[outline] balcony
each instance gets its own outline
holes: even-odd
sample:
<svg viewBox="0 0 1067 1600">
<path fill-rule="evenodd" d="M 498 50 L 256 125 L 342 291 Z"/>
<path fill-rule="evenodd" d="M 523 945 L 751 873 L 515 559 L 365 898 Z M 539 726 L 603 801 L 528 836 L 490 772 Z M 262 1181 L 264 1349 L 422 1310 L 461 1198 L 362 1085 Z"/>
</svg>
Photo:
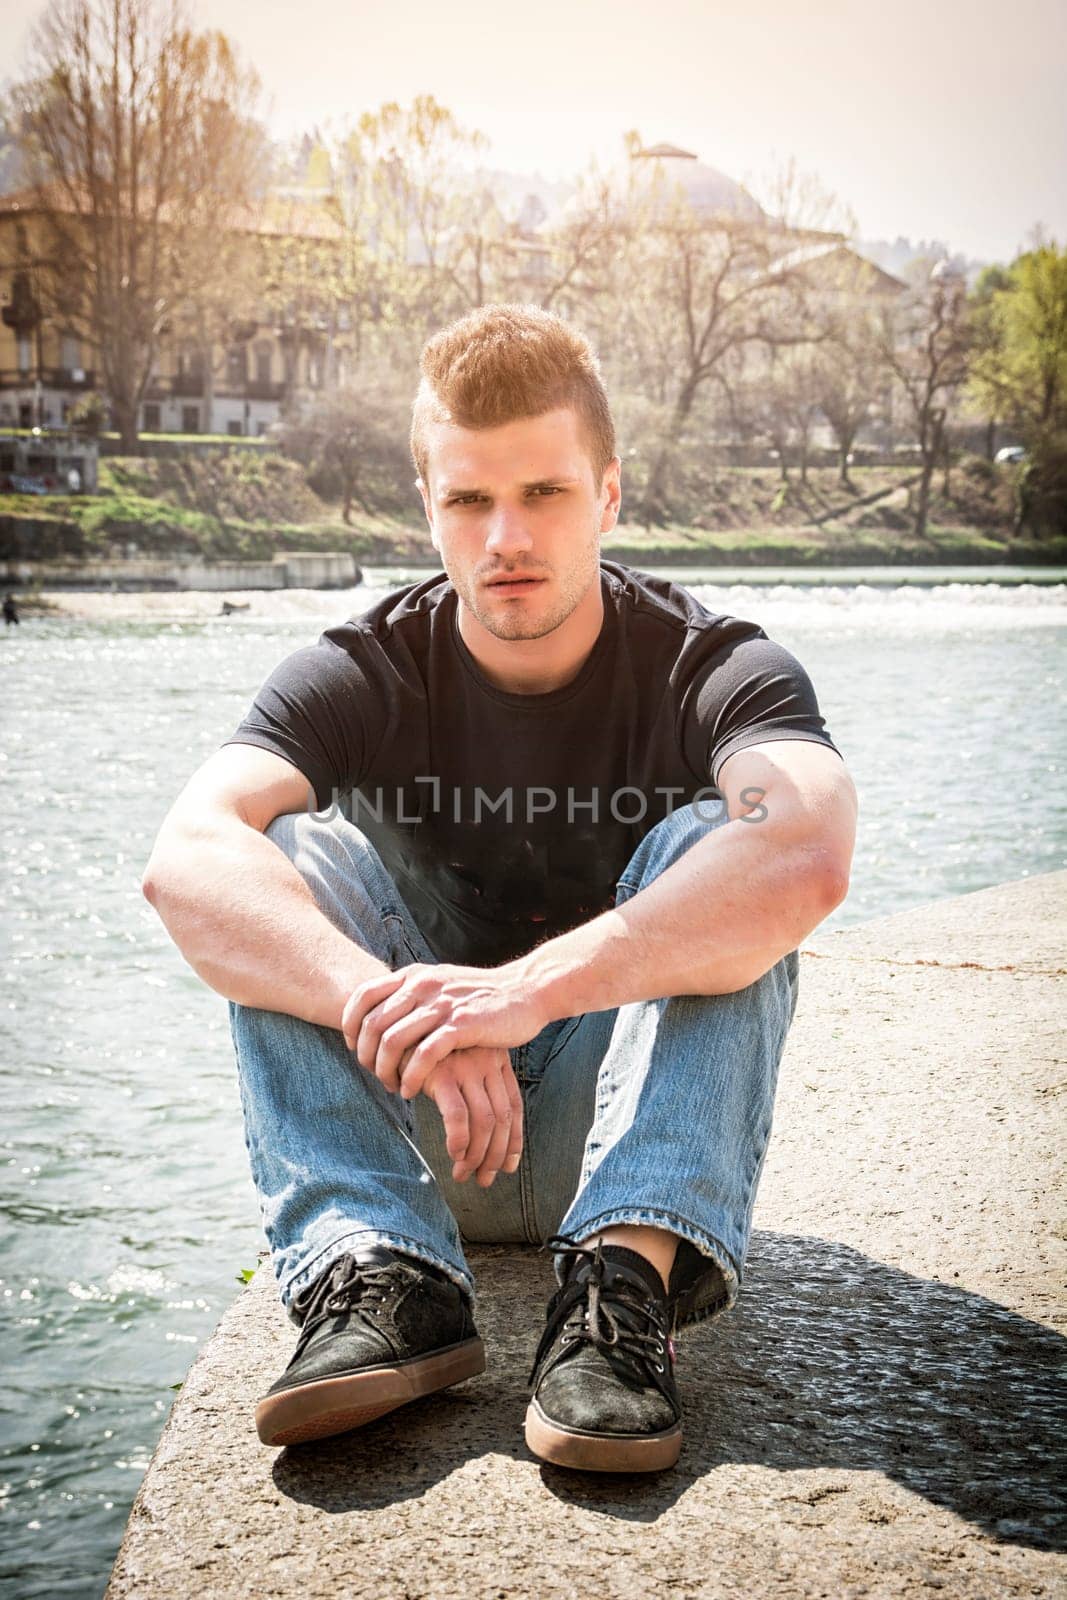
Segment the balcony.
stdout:
<svg viewBox="0 0 1067 1600">
<path fill-rule="evenodd" d="M 199 375 L 187 373 L 175 375 L 152 375 L 144 392 L 144 401 L 157 402 L 168 398 L 193 399 L 203 398 L 205 394 L 204 378 Z M 230 380 L 225 373 L 215 379 L 213 393 L 215 398 L 280 401 L 285 395 L 285 384 L 281 381 L 264 381 L 253 379 Z"/>
<path fill-rule="evenodd" d="M 284 398 L 286 386 L 280 381 L 252 379 L 246 382 L 238 393 L 243 393 L 244 397 L 250 400 L 264 400 L 277 401 Z"/>
<path fill-rule="evenodd" d="M 32 390 L 39 381 L 43 388 L 77 392 L 89 390 L 96 386 L 97 373 L 92 369 L 53 367 L 23 369 L 0 369 L 0 389 L 10 389 L 14 388 Z"/>
<path fill-rule="evenodd" d="M 205 382 L 203 373 L 187 372 L 176 374 L 168 380 L 170 385 L 170 393 L 176 397 L 183 398 L 199 398 L 203 396 L 205 387 Z"/>
<path fill-rule="evenodd" d="M 189 373 L 173 374 L 153 374 L 148 381 L 142 398 L 147 401 L 160 401 L 169 397 L 186 398 L 201 398 L 204 393 L 204 380 L 202 375 Z"/>
<path fill-rule="evenodd" d="M 93 369 L 46 367 L 38 369 L 0 368 L 0 390 L 20 389 L 32 393 L 38 382 L 45 389 L 76 393 L 94 389 L 102 375 Z M 142 398 L 148 402 L 158 402 L 169 398 L 184 399 L 199 399 L 205 396 L 205 384 L 202 375 L 188 373 L 150 376 Z M 223 374 L 215 381 L 214 392 L 216 398 L 233 398 L 264 401 L 280 401 L 285 398 L 286 388 L 284 381 L 251 379 L 230 381 Z"/>
</svg>

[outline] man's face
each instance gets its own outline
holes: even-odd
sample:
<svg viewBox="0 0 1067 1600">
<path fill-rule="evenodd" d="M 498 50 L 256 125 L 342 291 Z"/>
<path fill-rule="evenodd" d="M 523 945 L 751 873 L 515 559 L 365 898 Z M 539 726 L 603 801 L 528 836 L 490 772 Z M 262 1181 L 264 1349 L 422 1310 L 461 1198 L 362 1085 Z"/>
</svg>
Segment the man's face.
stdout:
<svg viewBox="0 0 1067 1600">
<path fill-rule="evenodd" d="M 614 528 L 619 511 L 619 462 L 617 457 L 598 479 L 577 414 L 569 407 L 487 429 L 470 430 L 451 423 L 432 423 L 426 432 L 428 482 L 419 482 L 434 545 L 464 606 L 489 633 L 501 640 L 534 640 L 550 634 L 570 616 L 598 576 L 601 534 Z"/>
</svg>

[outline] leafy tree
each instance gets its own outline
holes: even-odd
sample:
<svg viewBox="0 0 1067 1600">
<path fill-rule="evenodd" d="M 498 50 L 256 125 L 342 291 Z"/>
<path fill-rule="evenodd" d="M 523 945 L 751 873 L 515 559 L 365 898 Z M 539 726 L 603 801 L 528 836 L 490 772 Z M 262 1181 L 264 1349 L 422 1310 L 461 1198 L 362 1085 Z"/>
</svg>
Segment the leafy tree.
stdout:
<svg viewBox="0 0 1067 1600">
<path fill-rule="evenodd" d="M 393 101 L 365 114 L 336 141 L 331 151 L 334 213 L 349 234 L 358 234 L 365 250 L 369 299 L 374 320 L 421 342 L 428 331 L 450 317 L 492 298 L 489 271 L 492 238 L 499 235 L 502 221 L 472 168 L 473 159 L 487 147 L 484 134 L 468 130 L 430 95 L 420 95 L 406 108 Z"/>
<path fill-rule="evenodd" d="M 1000 340 L 999 320 L 996 308 L 998 292 L 1010 286 L 1010 269 L 996 263 L 982 269 L 969 299 L 968 311 L 971 334 L 971 356 L 965 398 L 973 408 L 986 417 L 986 454 L 991 461 L 995 453 L 997 428 L 1010 408 L 1010 398 L 1000 382 L 997 369 Z"/>
<path fill-rule="evenodd" d="M 1019 476 L 1016 527 L 1063 532 L 1067 527 L 1067 253 L 1048 241 L 1020 255 L 1008 270 L 977 287 L 982 336 L 970 371 L 969 396 L 989 415 L 999 418 L 1020 432 L 1029 456 Z"/>
<path fill-rule="evenodd" d="M 287 411 L 296 403 L 303 355 L 319 362 L 319 383 L 337 383 L 337 338 L 342 332 L 358 341 L 363 312 L 362 299 L 363 279 L 356 240 L 303 226 L 268 230 L 256 238 L 254 253 L 258 308 L 277 333 L 283 360 L 283 404 Z"/>
<path fill-rule="evenodd" d="M 972 397 L 991 414 L 999 417 L 1032 436 L 1063 423 L 1067 411 L 1067 253 L 1048 243 L 1023 254 L 1006 270 L 996 269 L 980 281 L 973 301 L 983 310 L 983 337 L 972 364 L 969 388 Z"/>
</svg>

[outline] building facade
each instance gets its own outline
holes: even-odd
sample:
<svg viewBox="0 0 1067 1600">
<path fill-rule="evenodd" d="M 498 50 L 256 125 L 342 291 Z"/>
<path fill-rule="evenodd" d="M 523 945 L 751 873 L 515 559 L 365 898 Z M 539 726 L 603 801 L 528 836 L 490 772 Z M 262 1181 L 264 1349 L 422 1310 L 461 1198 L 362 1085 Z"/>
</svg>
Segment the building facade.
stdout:
<svg viewBox="0 0 1067 1600">
<path fill-rule="evenodd" d="M 274 201 L 234 231 L 239 241 L 237 255 L 246 257 L 248 290 L 234 316 L 219 320 L 207 334 L 192 309 L 169 320 L 160 336 L 138 411 L 141 432 L 261 436 L 279 419 L 285 402 L 336 381 L 345 367 L 345 329 L 328 311 L 272 304 L 269 293 L 257 298 L 257 282 L 266 283 L 261 262 L 295 240 L 324 251 L 336 247 L 340 231 L 319 206 Z M 107 384 L 98 342 L 83 320 L 62 313 L 48 195 L 25 189 L 0 198 L 0 428 L 65 427 L 87 396 L 98 395 L 106 407 Z"/>
</svg>

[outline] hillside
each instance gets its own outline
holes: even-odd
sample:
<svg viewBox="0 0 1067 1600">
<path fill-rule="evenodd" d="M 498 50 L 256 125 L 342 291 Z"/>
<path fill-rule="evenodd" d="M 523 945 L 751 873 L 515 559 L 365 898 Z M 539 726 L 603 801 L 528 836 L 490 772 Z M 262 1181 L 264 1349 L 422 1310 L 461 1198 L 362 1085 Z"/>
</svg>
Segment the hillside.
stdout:
<svg viewBox="0 0 1067 1600">
<path fill-rule="evenodd" d="M 376 564 L 428 564 L 434 559 L 418 506 L 402 514 L 356 512 L 351 526 L 310 489 L 302 468 L 276 453 L 222 452 L 171 459 L 107 457 L 100 464 L 100 492 L 92 496 L 0 495 L 0 559 L 33 560 L 197 555 L 205 559 L 267 559 L 281 549 L 349 551 L 360 561 Z M 896 467 L 858 467 L 851 488 L 842 488 L 833 469 L 813 468 L 805 485 L 795 475 L 785 484 L 774 468 L 690 468 L 686 486 L 690 520 L 649 530 L 624 518 L 604 552 L 635 563 L 788 564 L 1067 561 L 1067 537 L 1041 543 L 1011 536 L 1014 472 L 972 457 L 953 470 L 947 494 L 938 474 L 928 539 L 915 540 L 907 503 L 915 469 Z"/>
</svg>

